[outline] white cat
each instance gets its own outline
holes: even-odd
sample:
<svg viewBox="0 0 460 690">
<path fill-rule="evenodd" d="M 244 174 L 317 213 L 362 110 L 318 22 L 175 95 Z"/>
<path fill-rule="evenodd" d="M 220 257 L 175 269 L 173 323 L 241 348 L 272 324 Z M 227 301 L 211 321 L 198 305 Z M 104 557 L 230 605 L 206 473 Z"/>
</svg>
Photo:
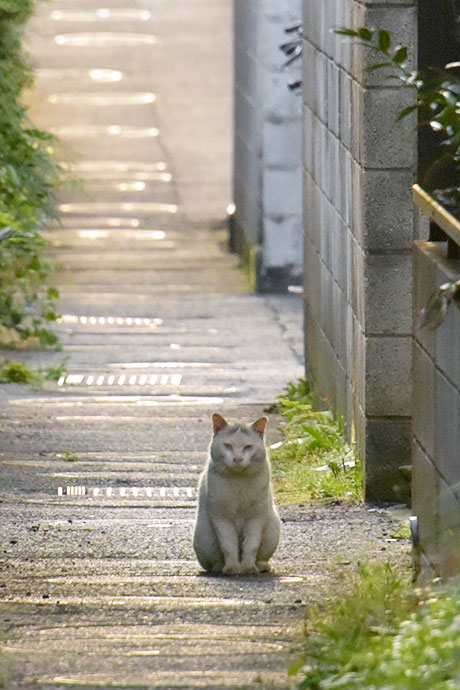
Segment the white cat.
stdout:
<svg viewBox="0 0 460 690">
<path fill-rule="evenodd" d="M 229 425 L 221 415 L 214 413 L 213 418 L 214 435 L 211 443 L 208 463 L 200 479 L 198 507 L 193 540 L 194 549 L 200 565 L 207 571 L 228 575 L 253 574 L 270 570 L 269 560 L 279 544 L 280 520 L 274 504 L 271 482 L 271 471 L 264 440 L 264 432 L 268 418 L 262 417 L 249 427 L 237 424 Z"/>
</svg>

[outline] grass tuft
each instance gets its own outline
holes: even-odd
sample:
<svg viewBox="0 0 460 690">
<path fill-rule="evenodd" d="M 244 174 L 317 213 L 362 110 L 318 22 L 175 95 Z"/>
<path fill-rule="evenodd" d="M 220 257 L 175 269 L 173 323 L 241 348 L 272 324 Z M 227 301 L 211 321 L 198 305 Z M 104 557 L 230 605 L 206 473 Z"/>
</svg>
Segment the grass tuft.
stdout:
<svg viewBox="0 0 460 690">
<path fill-rule="evenodd" d="M 358 579 L 345 591 L 309 610 L 305 625 L 305 637 L 302 658 L 291 667 L 289 675 L 297 677 L 296 690 L 357 690 L 455 690 L 459 688 L 460 668 L 460 578 L 455 578 L 445 585 L 433 584 L 424 590 L 413 588 L 407 578 L 397 573 L 388 565 L 367 564 L 359 568 Z"/>
<path fill-rule="evenodd" d="M 286 392 L 278 398 L 277 409 L 284 418 L 283 427 L 284 438 L 281 443 L 272 444 L 270 452 L 273 470 L 273 479 L 277 501 L 281 504 L 289 504 L 323 500 L 336 500 L 353 503 L 362 502 L 363 498 L 361 469 L 353 450 L 345 441 L 342 420 L 336 420 L 330 411 L 318 411 L 314 409 L 309 384 L 305 379 L 300 379 L 295 383 L 290 383 L 286 388 Z"/>
</svg>

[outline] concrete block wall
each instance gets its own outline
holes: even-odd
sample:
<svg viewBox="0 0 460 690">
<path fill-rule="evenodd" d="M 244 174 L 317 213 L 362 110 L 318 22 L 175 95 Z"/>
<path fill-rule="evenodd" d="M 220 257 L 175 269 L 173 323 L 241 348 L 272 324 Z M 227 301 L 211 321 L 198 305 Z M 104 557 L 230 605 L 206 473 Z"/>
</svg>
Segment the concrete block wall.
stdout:
<svg viewBox="0 0 460 690">
<path fill-rule="evenodd" d="M 235 68 L 234 91 L 234 165 L 233 192 L 236 209 L 232 222 L 231 245 L 254 267 L 256 291 L 285 291 L 288 284 L 301 282 L 303 265 L 302 234 L 301 97 L 289 91 L 287 84 L 290 80 L 300 76 L 300 63 L 286 70 L 282 70 L 285 59 L 278 46 L 290 39 L 283 30 L 301 19 L 301 0 L 234 0 L 234 60 Z"/>
<path fill-rule="evenodd" d="M 394 125 L 396 113 L 413 99 L 413 94 L 381 72 L 366 72 L 365 67 L 378 59 L 374 53 L 331 31 L 338 26 L 389 29 L 394 41 L 407 45 L 414 56 L 416 47 L 416 9 L 414 0 L 303 0 L 304 41 L 303 58 L 304 259 L 305 263 L 306 355 L 307 370 L 319 398 L 324 399 L 346 420 L 348 434 L 364 460 L 366 493 L 368 499 L 405 500 L 409 488 L 400 467 L 410 463 L 411 319 L 412 244 L 415 234 L 411 190 L 416 162 L 416 138 L 414 118 Z"/>
<path fill-rule="evenodd" d="M 460 311 L 453 304 L 448 311 L 445 322 L 434 331 L 426 329 L 414 330 L 413 361 L 413 512 L 418 517 L 420 566 L 423 575 L 436 575 L 447 577 L 460 572 L 460 319 Z M 446 259 L 446 243 L 437 243 L 418 241 L 414 249 L 414 311 L 416 316 L 434 290 L 444 283 L 456 278 L 460 272 L 460 259 Z"/>
</svg>

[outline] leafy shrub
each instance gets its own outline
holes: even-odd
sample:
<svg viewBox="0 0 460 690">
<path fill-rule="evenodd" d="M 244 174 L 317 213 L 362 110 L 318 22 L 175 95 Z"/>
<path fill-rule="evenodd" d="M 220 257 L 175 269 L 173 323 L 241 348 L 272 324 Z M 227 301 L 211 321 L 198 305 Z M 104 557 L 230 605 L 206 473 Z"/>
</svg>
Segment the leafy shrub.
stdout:
<svg viewBox="0 0 460 690">
<path fill-rule="evenodd" d="M 44 255 L 45 243 L 38 230 L 41 224 L 53 215 L 53 190 L 60 177 L 60 169 L 52 160 L 50 148 L 51 135 L 33 127 L 28 122 L 26 110 L 20 101 L 21 91 L 32 84 L 32 71 L 21 46 L 21 41 L 24 24 L 34 9 L 34 0 L 0 0 L 0 327 L 0 338 L 3 332 L 14 331 L 23 339 L 36 336 L 41 344 L 50 345 L 55 344 L 57 338 L 45 328 L 44 323 L 56 320 L 53 304 L 57 296 L 56 290 L 44 288 L 44 283 L 51 273 L 52 264 Z"/>
<path fill-rule="evenodd" d="M 455 580 L 444 586 L 434 585 L 425 591 L 415 590 L 388 566 L 368 565 L 360 567 L 359 580 L 347 591 L 325 603 L 312 608 L 307 614 L 303 657 L 291 667 L 290 674 L 302 676 L 296 686 L 297 690 L 357 690 L 454 690 L 460 686 L 460 581 Z"/>
</svg>

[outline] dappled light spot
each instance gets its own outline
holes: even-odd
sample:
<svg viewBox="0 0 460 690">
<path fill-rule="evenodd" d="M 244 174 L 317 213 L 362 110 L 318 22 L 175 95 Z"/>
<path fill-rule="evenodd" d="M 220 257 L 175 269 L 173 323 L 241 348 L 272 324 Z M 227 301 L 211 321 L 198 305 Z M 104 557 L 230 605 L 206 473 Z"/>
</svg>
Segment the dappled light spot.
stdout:
<svg viewBox="0 0 460 690">
<path fill-rule="evenodd" d="M 69 33 L 56 35 L 54 38 L 55 43 L 60 46 L 73 47 L 96 47 L 100 48 L 109 47 L 132 47 L 150 45 L 156 44 L 156 37 L 151 34 L 120 32 L 83 32 L 81 33 Z"/>
<path fill-rule="evenodd" d="M 89 70 L 74 68 L 38 68 L 34 71 L 34 75 L 39 79 L 66 80 L 75 80 L 84 78 L 88 78 L 94 81 L 103 83 L 108 82 L 119 82 L 123 77 L 123 73 L 118 70 L 97 68 Z"/>
<path fill-rule="evenodd" d="M 118 105 L 135 105 L 150 104 L 154 102 L 156 98 L 154 93 L 150 92 L 118 92 L 114 93 L 96 92 L 80 92 L 71 92 L 55 93 L 48 96 L 48 100 L 51 104 L 76 105 L 115 106 Z"/>
<path fill-rule="evenodd" d="M 95 9 L 90 9 L 86 10 L 82 9 L 74 10 L 56 10 L 50 13 L 51 19 L 55 21 L 78 22 L 91 22 L 95 20 L 117 20 L 121 21 L 132 20 L 148 21 L 151 17 L 151 13 L 147 10 L 132 8 L 99 8 Z"/>
<path fill-rule="evenodd" d="M 151 240 L 158 241 L 163 241 L 166 237 L 166 232 L 157 230 L 130 231 L 123 230 L 117 231 L 113 231 L 98 229 L 92 230 L 79 230 L 78 235 L 81 239 L 98 240 L 103 239 L 107 239 L 115 233 L 117 237 L 125 237 L 131 240 L 147 241 Z M 175 243 L 167 243 L 169 246 L 174 247 Z"/>
<path fill-rule="evenodd" d="M 59 205 L 58 208 L 61 213 L 77 214 L 118 213 L 129 212 L 140 213 L 160 213 L 173 214 L 177 213 L 178 209 L 177 205 L 157 202 L 78 202 L 76 203 L 64 203 Z"/>
<path fill-rule="evenodd" d="M 160 131 L 154 127 L 148 127 L 142 128 L 117 125 L 100 126 L 92 125 L 63 125 L 52 129 L 53 133 L 60 137 L 81 138 L 96 138 L 104 135 L 109 136 L 125 138 L 132 138 L 136 139 L 157 137 Z"/>
</svg>

